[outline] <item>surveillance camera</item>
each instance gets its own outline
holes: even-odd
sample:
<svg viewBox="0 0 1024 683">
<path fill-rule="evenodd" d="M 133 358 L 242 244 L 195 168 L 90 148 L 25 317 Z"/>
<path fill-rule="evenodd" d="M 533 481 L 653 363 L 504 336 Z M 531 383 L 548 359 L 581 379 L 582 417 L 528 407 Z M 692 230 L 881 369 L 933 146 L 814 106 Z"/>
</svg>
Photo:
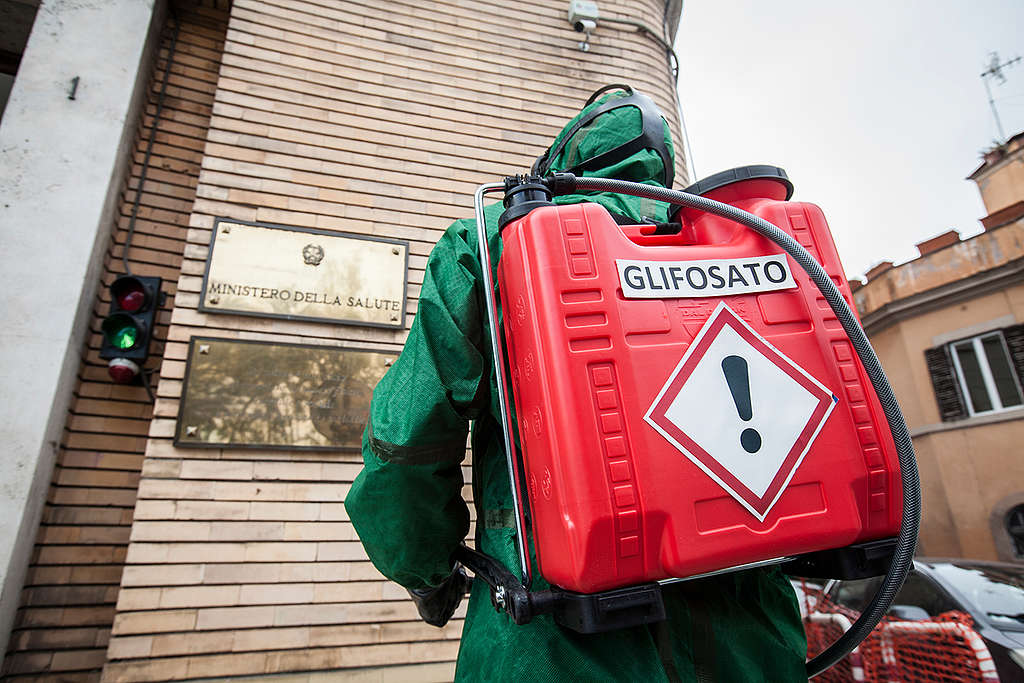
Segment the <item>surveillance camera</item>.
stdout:
<svg viewBox="0 0 1024 683">
<path fill-rule="evenodd" d="M 577 32 L 584 32 L 589 33 L 593 31 L 596 27 L 596 22 L 588 19 L 582 20 L 577 20 L 574 25 L 574 30 Z"/>
<path fill-rule="evenodd" d="M 570 0 L 568 11 L 568 21 L 573 27 L 575 31 L 589 33 L 595 29 L 599 18 L 599 14 L 597 3 L 590 0 Z"/>
</svg>

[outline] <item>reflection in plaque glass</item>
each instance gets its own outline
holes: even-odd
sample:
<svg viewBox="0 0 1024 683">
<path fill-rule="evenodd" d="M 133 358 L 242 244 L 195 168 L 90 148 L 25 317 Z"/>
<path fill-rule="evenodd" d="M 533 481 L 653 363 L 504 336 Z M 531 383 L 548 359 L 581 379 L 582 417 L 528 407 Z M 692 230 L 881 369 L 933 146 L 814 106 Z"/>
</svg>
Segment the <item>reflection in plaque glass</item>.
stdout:
<svg viewBox="0 0 1024 683">
<path fill-rule="evenodd" d="M 192 337 L 174 444 L 181 446 L 308 449 L 358 449 L 368 416 L 372 391 L 397 354 L 344 348 Z"/>
<path fill-rule="evenodd" d="M 229 313 L 396 328 L 403 328 L 405 323 L 406 283 L 409 243 L 399 240 L 217 218 L 213 228 L 199 306 L 203 312 Z"/>
</svg>

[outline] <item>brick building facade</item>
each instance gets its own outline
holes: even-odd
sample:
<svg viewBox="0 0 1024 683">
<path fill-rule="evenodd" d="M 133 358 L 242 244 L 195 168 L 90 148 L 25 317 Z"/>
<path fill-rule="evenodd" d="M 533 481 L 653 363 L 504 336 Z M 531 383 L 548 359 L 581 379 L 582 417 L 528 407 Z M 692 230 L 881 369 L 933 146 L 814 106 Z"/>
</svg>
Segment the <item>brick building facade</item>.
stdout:
<svg viewBox="0 0 1024 683">
<path fill-rule="evenodd" d="M 670 121 L 677 149 L 677 187 L 687 184 L 669 55 L 650 35 L 610 24 L 598 26 L 585 53 L 567 20 L 564 1 L 505 6 L 461 2 L 361 3 L 320 0 L 265 0 L 79 3 L 42 0 L 1 125 L 5 231 L 21 228 L 5 253 L 5 285 L 16 291 L 26 272 L 45 273 L 36 296 L 64 302 L 49 311 L 54 321 L 22 355 L 25 331 L 5 331 L 3 380 L 6 489 L 2 492 L 4 589 L 0 614 L 7 651 L 3 672 L 10 680 L 123 681 L 265 677 L 283 680 L 327 680 L 342 671 L 352 680 L 448 680 L 452 675 L 462 620 L 439 630 L 422 624 L 402 591 L 369 565 L 341 504 L 361 461 L 358 452 L 183 448 L 173 442 L 190 339 L 196 336 L 399 352 L 404 330 L 202 312 L 197 305 L 216 217 L 406 240 L 411 245 L 406 281 L 408 323 L 413 317 L 427 253 L 450 221 L 469 215 L 475 185 L 525 170 L 597 86 L 626 81 L 652 96 Z M 98 352 L 110 281 L 125 272 L 162 277 L 167 298 L 157 317 L 156 343 L 148 363 L 153 401 L 143 385 L 113 385 Z M 659 0 L 618 0 L 600 5 L 604 15 L 641 21 L 669 39 L 674 36 L 682 3 Z M 4 319 L 21 320 L 32 301 L 5 303 Z M 62 267 L 31 264 L 43 250 Z"/>
</svg>

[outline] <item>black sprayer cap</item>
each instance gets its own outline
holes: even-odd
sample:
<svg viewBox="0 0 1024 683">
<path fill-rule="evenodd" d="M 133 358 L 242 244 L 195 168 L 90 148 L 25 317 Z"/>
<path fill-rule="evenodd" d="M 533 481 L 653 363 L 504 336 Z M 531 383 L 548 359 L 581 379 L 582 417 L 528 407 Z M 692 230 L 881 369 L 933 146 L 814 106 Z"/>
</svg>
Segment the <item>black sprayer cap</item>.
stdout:
<svg viewBox="0 0 1024 683">
<path fill-rule="evenodd" d="M 503 230 L 507 224 L 527 214 L 536 208 L 554 205 L 551 201 L 552 193 L 548 186 L 539 176 L 514 176 L 505 178 L 505 194 L 503 202 L 506 209 L 499 218 L 499 230 Z"/>
<path fill-rule="evenodd" d="M 789 200 L 792 196 L 794 188 L 784 169 L 770 165 L 749 165 L 720 172 L 696 182 L 684 189 L 685 193 L 700 195 L 704 195 L 716 189 L 735 183 L 749 180 L 762 179 L 776 180 L 786 188 L 785 200 Z"/>
</svg>

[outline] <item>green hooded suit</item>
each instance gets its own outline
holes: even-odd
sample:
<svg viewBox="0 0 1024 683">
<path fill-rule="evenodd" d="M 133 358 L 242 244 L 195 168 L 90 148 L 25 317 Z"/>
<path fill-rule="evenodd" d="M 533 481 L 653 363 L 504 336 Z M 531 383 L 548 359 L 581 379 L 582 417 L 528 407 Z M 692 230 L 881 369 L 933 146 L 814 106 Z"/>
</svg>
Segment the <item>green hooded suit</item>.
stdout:
<svg viewBox="0 0 1024 683">
<path fill-rule="evenodd" d="M 519 573 L 511 494 L 504 453 L 474 220 L 457 220 L 434 247 L 426 266 L 417 315 L 402 353 L 375 390 L 363 443 L 364 468 L 353 484 L 344 504 L 372 562 L 385 576 L 410 589 L 438 586 L 452 570 L 451 553 L 467 536 L 471 518 L 462 494 L 467 432 L 472 426 L 473 490 L 477 519 L 475 546 Z M 596 635 L 581 635 L 556 625 L 550 616 L 539 616 L 521 627 L 491 606 L 487 585 L 478 580 L 473 584 L 457 666 L 456 680 L 715 681 L 804 681 L 806 644 L 795 595 L 786 577 L 776 569 L 741 572 L 665 587 L 664 596 L 669 619 L 666 628 L 634 627 Z M 565 169 L 637 137 L 642 122 L 638 109 L 623 106 L 603 114 L 574 133 L 551 163 L 551 171 Z M 664 177 L 661 156 L 642 150 L 609 167 L 585 172 L 589 175 L 657 184 Z M 638 222 L 644 217 L 666 221 L 666 205 L 619 195 L 560 196 L 557 203 L 598 202 L 613 212 Z M 503 207 L 496 203 L 485 210 L 493 274 L 502 249 L 496 223 Z M 620 93 L 613 93 L 588 106 L 556 137 L 556 144 L 588 111 Z M 534 568 L 534 590 L 547 587 Z M 672 149 L 667 125 L 665 139 Z"/>
</svg>

